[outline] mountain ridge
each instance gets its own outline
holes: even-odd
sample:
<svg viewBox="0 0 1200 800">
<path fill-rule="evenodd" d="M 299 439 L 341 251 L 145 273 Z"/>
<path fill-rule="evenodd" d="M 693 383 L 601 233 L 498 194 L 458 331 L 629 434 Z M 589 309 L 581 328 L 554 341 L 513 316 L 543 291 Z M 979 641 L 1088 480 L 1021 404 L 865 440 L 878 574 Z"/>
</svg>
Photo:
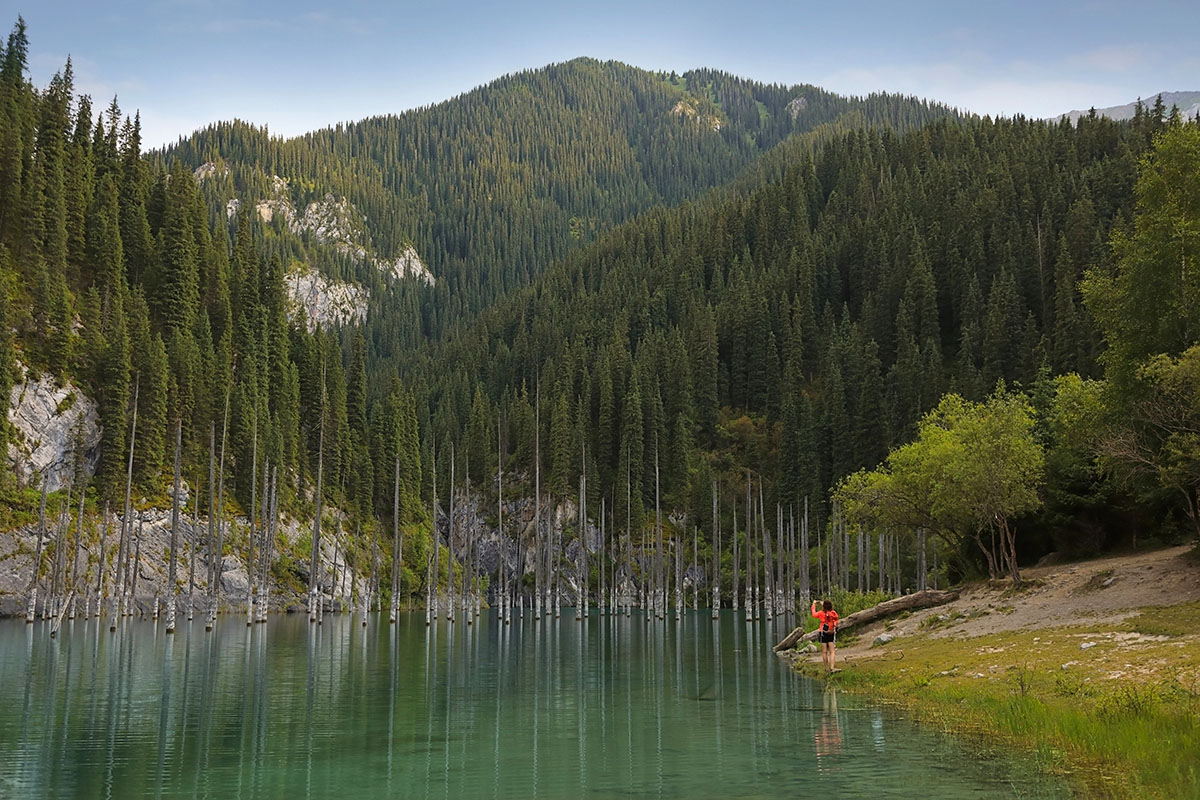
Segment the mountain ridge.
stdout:
<svg viewBox="0 0 1200 800">
<path fill-rule="evenodd" d="M 300 210 L 328 195 L 351 204 L 364 219 L 361 247 L 388 261 L 414 249 L 437 283 L 423 304 L 435 306 L 423 315 L 420 335 L 434 335 L 463 314 L 471 316 L 529 280 L 601 232 L 658 205 L 672 206 L 734 181 L 757 159 L 794 134 L 815 130 L 854 113 L 856 124 L 915 125 L 957 112 L 940 104 L 884 94 L 849 99 L 808 84 L 763 84 L 714 70 L 693 70 L 682 74 L 644 70 L 615 61 L 581 58 L 509 74 L 435 105 L 330 126 L 294 138 L 272 137 L 267 130 L 244 122 L 214 123 L 151 158 L 162 161 L 178 158 L 194 170 L 213 163 L 202 186 L 214 220 L 234 202 L 254 204 L 277 197 L 279 181 L 287 181 L 291 206 Z M 310 264 L 333 277 L 371 285 L 378 277 L 339 262 L 336 253 Z"/>
<path fill-rule="evenodd" d="M 1161 98 L 1166 113 L 1173 107 L 1178 107 L 1183 118 L 1191 118 L 1200 112 L 1200 90 L 1192 91 L 1160 92 L 1125 104 L 1100 108 L 1093 107 L 1087 110 L 1073 110 L 1052 118 L 1056 121 L 1065 118 L 1074 123 L 1094 110 L 1097 115 L 1118 121 L 1128 120 L 1134 118 L 1139 102 L 1147 111 L 1153 108 L 1157 98 Z"/>
</svg>

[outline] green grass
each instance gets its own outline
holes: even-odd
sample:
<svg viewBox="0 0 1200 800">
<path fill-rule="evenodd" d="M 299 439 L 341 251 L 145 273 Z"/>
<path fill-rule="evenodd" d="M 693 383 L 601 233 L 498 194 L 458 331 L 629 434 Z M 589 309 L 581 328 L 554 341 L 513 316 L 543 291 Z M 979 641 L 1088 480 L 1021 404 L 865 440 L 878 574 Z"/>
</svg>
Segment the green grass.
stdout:
<svg viewBox="0 0 1200 800">
<path fill-rule="evenodd" d="M 1125 622 L 1123 626 L 1124 630 L 1145 635 L 1176 637 L 1200 631 L 1200 602 L 1166 607 L 1155 607 L 1147 608 Z"/>
<path fill-rule="evenodd" d="M 883 652 L 844 663 L 844 670 L 828 678 L 849 690 L 862 692 L 899 705 L 916 718 L 954 732 L 1025 751 L 1038 764 L 1069 779 L 1085 797 L 1187 798 L 1200 796 L 1200 645 L 1200 603 L 1146 611 L 1118 626 L 1038 630 L 1035 643 L 1029 632 L 1011 632 L 969 639 L 914 637 L 876 649 Z M 1126 636 L 1131 632 L 1170 637 L 1164 640 L 1140 640 L 1132 650 Z M 820 664 L 800 663 L 798 670 L 813 677 L 820 675 Z M 1085 642 L 1097 643 L 1084 651 L 1079 646 Z"/>
</svg>

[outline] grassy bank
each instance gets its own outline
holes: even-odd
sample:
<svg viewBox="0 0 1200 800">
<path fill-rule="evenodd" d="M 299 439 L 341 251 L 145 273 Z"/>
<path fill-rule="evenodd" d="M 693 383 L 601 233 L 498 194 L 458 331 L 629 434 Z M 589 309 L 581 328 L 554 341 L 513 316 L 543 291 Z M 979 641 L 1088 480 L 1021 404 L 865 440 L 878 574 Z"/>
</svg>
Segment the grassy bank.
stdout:
<svg viewBox="0 0 1200 800">
<path fill-rule="evenodd" d="M 865 693 L 901 706 L 913 717 L 963 735 L 983 737 L 1028 754 L 1040 766 L 1065 775 L 1084 797 L 1200 798 L 1200 603 L 1145 610 L 1117 623 L 1002 632 L 981 636 L 934 637 L 940 616 L 928 611 L 921 633 L 858 652 L 839 665 L 844 669 L 828 678 L 846 690 Z M 799 661 L 796 668 L 804 674 L 820 678 L 822 669 L 819 658 Z"/>
</svg>

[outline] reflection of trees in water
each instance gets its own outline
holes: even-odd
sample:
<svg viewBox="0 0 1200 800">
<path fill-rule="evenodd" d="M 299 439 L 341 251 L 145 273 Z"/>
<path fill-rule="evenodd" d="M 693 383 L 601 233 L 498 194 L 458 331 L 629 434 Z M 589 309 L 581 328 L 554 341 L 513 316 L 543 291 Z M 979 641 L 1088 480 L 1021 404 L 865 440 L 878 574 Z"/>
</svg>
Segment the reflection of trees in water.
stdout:
<svg viewBox="0 0 1200 800">
<path fill-rule="evenodd" d="M 831 688 L 826 688 L 824 695 L 824 706 L 820 725 L 814 728 L 814 738 L 818 772 L 824 773 L 834 771 L 834 765 L 830 760 L 842 753 L 842 735 L 837 704 L 837 691 Z"/>
</svg>

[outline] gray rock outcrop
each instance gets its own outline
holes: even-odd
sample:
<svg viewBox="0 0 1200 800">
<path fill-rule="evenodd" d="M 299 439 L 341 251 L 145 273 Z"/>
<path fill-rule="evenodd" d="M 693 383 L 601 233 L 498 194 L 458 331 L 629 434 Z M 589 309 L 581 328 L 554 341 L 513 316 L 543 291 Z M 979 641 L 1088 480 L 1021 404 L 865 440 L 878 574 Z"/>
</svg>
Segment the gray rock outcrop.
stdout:
<svg viewBox="0 0 1200 800">
<path fill-rule="evenodd" d="M 291 306 L 290 312 L 293 319 L 302 320 L 310 333 L 320 326 L 324 328 L 352 323 L 359 324 L 365 320 L 367 311 L 368 291 L 357 283 L 332 281 L 313 269 L 304 265 L 295 265 L 284 278 Z"/>
<path fill-rule="evenodd" d="M 21 486 L 41 486 L 43 481 L 48 491 L 57 491 L 71 482 L 78 462 L 86 478 L 93 474 L 98 461 L 101 432 L 96 404 L 68 380 L 61 385 L 49 376 L 39 376 L 33 379 L 21 364 L 17 364 L 22 378 L 12 388 L 7 411 L 9 420 L 15 432 L 7 454 L 9 468 L 14 472 Z"/>
</svg>

